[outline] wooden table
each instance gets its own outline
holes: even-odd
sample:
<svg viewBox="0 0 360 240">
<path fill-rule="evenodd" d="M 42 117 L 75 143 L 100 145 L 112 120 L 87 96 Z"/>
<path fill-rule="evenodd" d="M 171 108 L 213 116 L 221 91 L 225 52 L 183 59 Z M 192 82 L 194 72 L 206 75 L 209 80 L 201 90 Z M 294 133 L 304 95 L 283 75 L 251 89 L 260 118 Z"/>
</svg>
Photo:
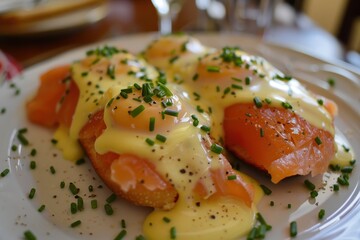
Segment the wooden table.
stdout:
<svg viewBox="0 0 360 240">
<path fill-rule="evenodd" d="M 50 36 L 35 37 L 37 36 L 26 37 L 8 38 L 0 37 L 0 49 L 4 51 L 15 58 L 22 66 L 26 67 L 64 51 L 72 49 L 76 47 L 113 37 L 142 32 L 157 31 L 158 23 L 157 13 L 152 5 L 150 0 L 109 0 L 109 13 L 107 17 L 101 21 L 93 25 L 67 32 Z M 298 45 L 303 46 L 325 53 L 330 57 L 341 58 L 341 45 L 331 36 L 314 28 L 309 31 L 291 28 L 277 27 L 269 30 L 264 36 L 264 39 L 281 43 L 286 43 L 293 42 L 294 46 Z M 185 29 L 189 29 L 190 25 L 195 23 L 198 12 L 193 1 L 185 1 L 185 5 L 174 23 L 174 30 L 177 31 Z M 312 39 L 320 39 L 320 44 Z M 325 47 L 324 49 L 319 51 L 320 47 Z"/>
</svg>

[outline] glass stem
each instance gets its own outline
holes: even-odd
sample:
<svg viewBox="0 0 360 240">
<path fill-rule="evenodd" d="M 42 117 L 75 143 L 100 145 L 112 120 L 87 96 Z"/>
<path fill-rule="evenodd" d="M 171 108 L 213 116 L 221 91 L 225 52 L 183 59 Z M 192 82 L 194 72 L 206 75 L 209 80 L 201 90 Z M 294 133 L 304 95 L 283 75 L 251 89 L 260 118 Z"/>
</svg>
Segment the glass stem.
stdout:
<svg viewBox="0 0 360 240">
<path fill-rule="evenodd" d="M 172 19 L 170 13 L 166 14 L 159 14 L 159 30 L 162 35 L 170 34 L 172 31 Z"/>
</svg>

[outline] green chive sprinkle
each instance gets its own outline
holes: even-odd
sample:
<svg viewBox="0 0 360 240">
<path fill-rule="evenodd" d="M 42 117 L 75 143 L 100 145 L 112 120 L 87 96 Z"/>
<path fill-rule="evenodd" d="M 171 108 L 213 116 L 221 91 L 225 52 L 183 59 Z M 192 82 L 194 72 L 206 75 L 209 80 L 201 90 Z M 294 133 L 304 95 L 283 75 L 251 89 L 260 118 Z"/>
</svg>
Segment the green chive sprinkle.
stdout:
<svg viewBox="0 0 360 240">
<path fill-rule="evenodd" d="M 107 69 L 107 73 L 106 73 L 111 79 L 115 79 L 115 66 L 113 65 L 109 65 Z"/>
<path fill-rule="evenodd" d="M 171 219 L 167 217 L 163 217 L 163 221 L 167 223 L 171 222 Z"/>
<path fill-rule="evenodd" d="M 138 236 L 136 236 L 135 240 L 146 240 L 146 238 L 144 236 L 140 235 Z"/>
<path fill-rule="evenodd" d="M 91 192 L 93 192 L 93 186 L 91 185 L 88 186 L 88 191 Z"/>
<path fill-rule="evenodd" d="M 33 199 L 35 195 L 36 191 L 36 189 L 34 188 L 32 188 L 29 193 L 28 197 L 29 199 Z"/>
<path fill-rule="evenodd" d="M 315 142 L 318 144 L 316 145 L 321 145 L 322 143 L 321 139 L 317 136 L 315 139 Z"/>
<path fill-rule="evenodd" d="M 73 202 L 70 204 L 70 210 L 72 214 L 73 214 L 77 213 L 78 209 L 77 204 Z"/>
<path fill-rule="evenodd" d="M 88 74 L 88 72 L 82 72 L 81 75 L 82 77 L 86 77 Z"/>
<path fill-rule="evenodd" d="M 126 228 L 126 222 L 123 218 L 121 221 L 121 226 L 122 228 Z"/>
<path fill-rule="evenodd" d="M 121 240 L 126 236 L 127 232 L 127 231 L 123 229 L 124 230 L 120 230 L 122 231 L 113 239 L 116 240 Z"/>
<path fill-rule="evenodd" d="M 330 77 L 327 81 L 330 86 L 330 87 L 334 87 L 336 82 L 335 79 L 331 78 Z"/>
<path fill-rule="evenodd" d="M 290 204 L 288 204 L 287 207 L 289 209 L 291 209 L 292 205 Z"/>
<path fill-rule="evenodd" d="M 261 214 L 261 213 L 258 212 L 256 215 L 257 220 L 262 224 L 260 225 L 264 225 L 266 226 L 266 230 L 271 230 L 272 228 L 272 226 L 267 224 L 267 223 L 264 218 Z"/>
<path fill-rule="evenodd" d="M 139 106 L 134 109 L 135 110 L 130 111 L 130 115 L 134 118 L 140 114 L 141 112 L 145 110 L 145 107 L 143 105 L 139 105 Z"/>
<path fill-rule="evenodd" d="M 271 104 L 272 100 L 269 98 L 265 98 L 265 102 L 268 104 Z"/>
<path fill-rule="evenodd" d="M 262 189 L 265 195 L 270 195 L 272 192 L 273 191 L 266 186 L 262 184 L 260 184 L 260 186 Z"/>
<path fill-rule="evenodd" d="M 348 180 L 342 175 L 338 177 L 337 180 L 338 183 L 343 186 L 348 186 L 349 184 Z"/>
<path fill-rule="evenodd" d="M 155 117 L 150 117 L 149 126 L 149 131 L 154 131 L 155 127 Z"/>
<path fill-rule="evenodd" d="M 290 103 L 286 102 L 282 102 L 281 104 L 283 108 L 284 107 L 286 109 L 292 109 L 292 105 Z"/>
<path fill-rule="evenodd" d="M 318 192 L 314 190 L 310 192 L 310 197 L 312 198 L 316 198 L 318 196 Z"/>
<path fill-rule="evenodd" d="M 324 218 L 325 214 L 325 210 L 323 209 L 321 209 L 318 214 L 318 217 L 320 220 Z"/>
<path fill-rule="evenodd" d="M 36 162 L 35 161 L 31 161 L 30 164 L 30 169 L 34 170 L 35 168 L 36 170 Z"/>
<path fill-rule="evenodd" d="M 223 151 L 223 147 L 217 144 L 213 143 L 211 146 L 211 148 L 210 148 L 212 152 L 217 153 L 215 154 L 219 154 Z"/>
<path fill-rule="evenodd" d="M 34 157 L 35 155 L 36 157 L 37 151 L 36 149 L 32 149 L 30 153 L 30 155 Z"/>
<path fill-rule="evenodd" d="M 274 201 L 270 201 L 270 206 L 274 206 L 275 205 Z"/>
<path fill-rule="evenodd" d="M 263 128 L 260 128 L 260 137 L 264 137 L 264 132 Z"/>
<path fill-rule="evenodd" d="M 315 190 L 316 187 L 315 186 L 313 183 L 306 179 L 304 182 L 305 186 L 310 190 L 313 191 L 311 190 Z"/>
<path fill-rule="evenodd" d="M 179 113 L 178 111 L 173 110 L 169 109 L 165 109 L 164 112 L 164 114 L 171 116 L 177 117 Z"/>
<path fill-rule="evenodd" d="M 202 130 L 206 132 L 210 132 L 210 127 L 206 126 L 207 125 L 203 125 L 199 128 Z"/>
<path fill-rule="evenodd" d="M 19 148 L 15 145 L 12 145 L 11 150 L 13 151 L 15 151 Z"/>
<path fill-rule="evenodd" d="M 198 79 L 199 75 L 198 73 L 195 73 L 192 78 L 193 81 L 196 81 Z"/>
<path fill-rule="evenodd" d="M 246 85 L 250 85 L 251 79 L 250 77 L 246 77 L 245 79 L 245 83 Z"/>
<path fill-rule="evenodd" d="M 171 64 L 175 62 L 175 61 L 179 59 L 179 56 L 175 56 L 171 58 L 170 57 L 169 62 Z"/>
<path fill-rule="evenodd" d="M 108 204 L 108 203 L 104 205 L 104 209 L 106 214 L 110 216 L 111 214 L 112 216 L 114 212 L 113 209 L 110 204 Z"/>
<path fill-rule="evenodd" d="M 176 239 L 176 228 L 175 227 L 171 227 L 170 232 L 170 238 L 172 239 Z"/>
<path fill-rule="evenodd" d="M 51 139 L 51 143 L 54 144 L 54 145 L 58 143 L 58 140 L 55 139 Z"/>
<path fill-rule="evenodd" d="M 114 193 L 112 193 L 106 200 L 106 202 L 110 204 L 110 203 L 114 202 L 117 198 L 116 194 Z"/>
<path fill-rule="evenodd" d="M 77 199 L 77 207 L 78 211 L 83 211 L 84 209 L 84 203 L 83 198 L 79 197 Z"/>
<path fill-rule="evenodd" d="M 339 191 L 339 185 L 338 184 L 334 184 L 333 186 L 333 190 L 336 192 Z"/>
<path fill-rule="evenodd" d="M 220 72 L 220 67 L 216 66 L 207 66 L 207 71 L 210 72 Z"/>
<path fill-rule="evenodd" d="M 265 238 L 266 230 L 267 232 L 266 225 L 261 225 L 263 224 L 259 225 L 257 231 L 257 236 L 255 237 L 262 239 L 264 239 Z"/>
<path fill-rule="evenodd" d="M 62 190 L 65 186 L 65 183 L 66 182 L 62 181 L 60 183 L 60 187 Z"/>
<path fill-rule="evenodd" d="M 1 108 L 0 114 L 4 114 L 6 112 L 6 108 Z"/>
<path fill-rule="evenodd" d="M 85 159 L 83 158 L 81 158 L 76 161 L 76 165 L 81 165 L 85 163 Z"/>
<path fill-rule="evenodd" d="M 29 230 L 28 230 L 24 232 L 24 236 L 26 240 L 37 240 L 37 237 Z"/>
<path fill-rule="evenodd" d="M 91 207 L 92 209 L 96 209 L 98 205 L 97 202 L 97 201 L 98 200 L 94 199 L 92 200 L 91 201 Z"/>
<path fill-rule="evenodd" d="M 261 108 L 262 107 L 262 103 L 260 99 L 261 98 L 255 97 L 254 97 L 253 101 L 255 105 L 257 108 Z"/>
<path fill-rule="evenodd" d="M 349 152 L 350 150 L 350 148 L 346 147 L 348 146 L 342 145 L 343 149 L 345 152 Z"/>
<path fill-rule="evenodd" d="M 165 136 L 158 134 L 156 136 L 156 140 L 157 140 L 164 143 L 167 139 Z"/>
<path fill-rule="evenodd" d="M 320 106 L 323 106 L 324 101 L 322 99 L 318 99 L 317 101 Z"/>
<path fill-rule="evenodd" d="M 41 205 L 38 209 L 38 212 L 43 212 L 45 209 L 45 205 Z"/>
<path fill-rule="evenodd" d="M 0 174 L 1 177 L 5 177 L 10 171 L 9 169 L 4 169 Z"/>
<path fill-rule="evenodd" d="M 56 172 L 55 168 L 52 166 L 50 166 L 50 170 L 51 174 L 55 174 Z"/>
<path fill-rule="evenodd" d="M 226 178 L 229 180 L 236 180 L 237 178 L 237 176 L 235 175 L 230 175 Z"/>
<path fill-rule="evenodd" d="M 29 145 L 29 142 L 24 135 L 20 132 L 17 134 L 17 137 L 20 143 L 25 146 Z"/>
<path fill-rule="evenodd" d="M 290 224 L 290 235 L 291 237 L 295 237 L 297 234 L 297 223 L 294 221 L 293 220 Z"/>
<path fill-rule="evenodd" d="M 74 183 L 70 182 L 69 187 L 70 192 L 74 195 L 78 194 L 80 190 L 80 189 L 76 187 Z"/>
<path fill-rule="evenodd" d="M 153 146 L 155 143 L 152 139 L 148 138 L 146 138 L 145 141 L 149 146 Z"/>
<path fill-rule="evenodd" d="M 244 88 L 240 85 L 236 84 L 232 84 L 231 86 L 232 88 L 241 90 Z"/>
<path fill-rule="evenodd" d="M 247 240 L 252 240 L 256 239 L 257 227 L 253 227 L 249 233 L 247 237 Z"/>
<path fill-rule="evenodd" d="M 69 226 L 72 228 L 79 227 L 77 226 L 81 225 L 81 220 L 78 220 L 74 222 Z"/>
</svg>

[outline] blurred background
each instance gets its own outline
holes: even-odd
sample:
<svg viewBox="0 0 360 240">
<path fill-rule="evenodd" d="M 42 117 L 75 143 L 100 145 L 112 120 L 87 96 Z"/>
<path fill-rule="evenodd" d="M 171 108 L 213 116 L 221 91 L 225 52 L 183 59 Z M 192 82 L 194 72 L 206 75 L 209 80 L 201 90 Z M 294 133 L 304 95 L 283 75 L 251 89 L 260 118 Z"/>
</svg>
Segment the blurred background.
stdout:
<svg viewBox="0 0 360 240">
<path fill-rule="evenodd" d="M 18 63 L 19 67 L 26 67 L 62 52 L 83 45 L 110 38 L 143 32 L 156 32 L 160 30 L 164 33 L 171 31 L 210 31 L 229 32 L 237 34 L 251 34 L 259 38 L 286 46 L 297 48 L 313 55 L 326 59 L 335 59 L 348 62 L 360 68 L 360 7 L 359 0 L 213 0 L 61 0 L 0 0 L 0 50 L 11 60 Z"/>
</svg>

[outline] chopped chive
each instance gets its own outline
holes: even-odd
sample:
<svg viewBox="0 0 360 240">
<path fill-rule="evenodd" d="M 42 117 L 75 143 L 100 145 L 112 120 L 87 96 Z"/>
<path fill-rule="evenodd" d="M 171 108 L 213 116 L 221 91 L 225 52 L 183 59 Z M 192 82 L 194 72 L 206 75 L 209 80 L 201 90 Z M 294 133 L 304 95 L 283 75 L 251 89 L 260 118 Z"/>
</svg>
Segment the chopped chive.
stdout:
<svg viewBox="0 0 360 240">
<path fill-rule="evenodd" d="M 58 143 L 58 140 L 55 139 L 51 139 L 51 143 L 54 144 L 54 145 Z"/>
<path fill-rule="evenodd" d="M 238 82 L 242 82 L 243 81 L 239 78 L 233 77 L 231 79 Z"/>
<path fill-rule="evenodd" d="M 336 192 L 339 191 L 339 185 L 338 184 L 334 184 L 333 186 L 333 190 Z"/>
<path fill-rule="evenodd" d="M 6 112 L 6 108 L 1 108 L 0 113 L 0 114 L 4 114 Z"/>
<path fill-rule="evenodd" d="M 210 72 L 220 72 L 220 67 L 216 66 L 207 66 L 207 71 Z"/>
<path fill-rule="evenodd" d="M 134 118 L 140 114 L 144 109 L 145 111 L 145 107 L 143 105 L 139 105 L 139 106 L 134 109 L 135 110 L 130 111 L 130 115 Z"/>
<path fill-rule="evenodd" d="M 318 196 L 318 192 L 314 190 L 310 192 L 310 197 L 312 198 L 316 198 Z"/>
<path fill-rule="evenodd" d="M 31 188 L 31 189 L 28 196 L 29 199 L 33 199 L 35 197 L 36 189 L 35 188 Z"/>
<path fill-rule="evenodd" d="M 255 97 L 254 97 L 253 101 L 255 105 L 257 108 L 261 108 L 262 107 L 262 103 L 260 99 L 261 98 Z"/>
<path fill-rule="evenodd" d="M 287 102 L 283 102 L 281 103 L 282 107 L 284 107 L 286 109 L 292 109 L 293 108 L 291 104 Z"/>
<path fill-rule="evenodd" d="M 171 222 L 171 219 L 167 217 L 163 217 L 163 221 L 167 223 Z"/>
<path fill-rule="evenodd" d="M 165 109 L 164 112 L 164 114 L 171 116 L 177 117 L 179 113 L 178 111 L 173 110 L 169 109 Z"/>
<path fill-rule="evenodd" d="M 10 171 L 9 169 L 4 169 L 0 174 L 1 177 L 5 177 Z"/>
<path fill-rule="evenodd" d="M 348 180 L 342 175 L 343 176 L 339 176 L 337 179 L 337 181 L 340 185 L 344 186 L 348 186 L 349 184 Z"/>
<path fill-rule="evenodd" d="M 341 170 L 342 173 L 351 173 L 353 169 L 353 167 L 351 166 L 344 166 Z"/>
<path fill-rule="evenodd" d="M 318 144 L 316 145 L 321 145 L 322 143 L 321 139 L 317 136 L 315 139 L 315 142 Z"/>
<path fill-rule="evenodd" d="M 256 239 L 257 227 L 253 227 L 247 236 L 247 240 L 255 240 Z"/>
<path fill-rule="evenodd" d="M 72 228 L 79 227 L 77 226 L 81 225 L 81 220 L 78 220 L 76 221 L 72 223 L 71 223 L 70 227 Z"/>
<path fill-rule="evenodd" d="M 88 186 L 88 191 L 91 192 L 93 192 L 93 186 L 91 185 Z"/>
<path fill-rule="evenodd" d="M 325 216 L 325 210 L 323 209 L 321 209 L 318 214 L 318 217 L 320 220 L 324 218 L 323 217 Z"/>
<path fill-rule="evenodd" d="M 105 213 L 110 216 L 111 214 L 112 216 L 114 212 L 113 209 L 110 204 L 106 203 L 104 206 Z"/>
<path fill-rule="evenodd" d="M 268 226 L 262 224 L 258 226 L 256 237 L 261 239 L 265 238 L 266 231 L 267 231 L 266 227 Z"/>
<path fill-rule="evenodd" d="M 271 230 L 272 226 L 267 224 L 267 223 L 262 215 L 258 212 L 256 215 L 257 220 L 262 224 L 260 225 L 264 225 L 266 226 L 266 230 Z"/>
<path fill-rule="evenodd" d="M 199 120 L 198 119 L 194 119 L 193 122 L 193 126 L 196 126 L 194 127 L 198 126 L 199 122 Z"/>
<path fill-rule="evenodd" d="M 297 234 L 297 223 L 294 221 L 293 220 L 290 224 L 290 235 L 291 237 L 295 237 Z"/>
<path fill-rule="evenodd" d="M 145 240 L 147 239 L 143 236 L 141 235 L 137 235 L 139 236 L 136 236 L 135 240 Z"/>
<path fill-rule="evenodd" d="M 81 75 L 82 77 L 86 77 L 88 74 L 88 72 L 82 72 Z"/>
<path fill-rule="evenodd" d="M 228 94 L 231 90 L 231 89 L 232 88 L 229 87 L 225 88 L 223 93 L 224 95 Z"/>
<path fill-rule="evenodd" d="M 315 186 L 313 183 L 306 179 L 304 182 L 305 186 L 310 190 L 313 191 L 311 190 L 315 190 L 316 187 Z"/>
<path fill-rule="evenodd" d="M 239 89 L 241 90 L 244 88 L 240 85 L 236 84 L 232 84 L 231 87 L 235 89 Z"/>
<path fill-rule="evenodd" d="M 274 206 L 275 205 L 274 201 L 270 201 L 270 206 Z"/>
<path fill-rule="evenodd" d="M 210 148 L 212 152 L 213 152 L 217 154 L 219 154 L 223 151 L 223 147 L 217 144 L 213 143 Z"/>
<path fill-rule="evenodd" d="M 123 218 L 121 221 L 121 226 L 122 228 L 126 228 L 126 222 Z"/>
<path fill-rule="evenodd" d="M 330 86 L 330 87 L 334 87 L 336 82 L 335 79 L 331 78 L 327 78 L 329 79 L 327 81 Z"/>
<path fill-rule="evenodd" d="M 77 204 L 73 202 L 70 204 L 70 210 L 71 214 L 73 214 L 77 213 L 78 209 Z"/>
<path fill-rule="evenodd" d="M 290 204 L 288 204 L 287 207 L 289 209 L 291 209 L 292 205 Z"/>
<path fill-rule="evenodd" d="M 108 102 L 106 106 L 109 107 L 110 107 L 114 100 L 114 98 L 111 98 Z"/>
<path fill-rule="evenodd" d="M 342 145 L 343 148 L 345 152 L 349 152 L 350 150 L 350 148 L 349 148 L 344 145 Z"/>
<path fill-rule="evenodd" d="M 77 200 L 77 207 L 78 211 L 83 211 L 84 209 L 84 202 L 82 197 L 78 197 Z"/>
<path fill-rule="evenodd" d="M 36 162 L 35 161 L 31 161 L 30 164 L 30 169 L 34 170 L 35 168 L 36 170 Z"/>
<path fill-rule="evenodd" d="M 203 113 L 205 111 L 198 105 L 197 104 L 196 108 L 199 113 Z"/>
<path fill-rule="evenodd" d="M 141 86 L 139 84 L 135 83 L 134 82 L 134 86 L 137 90 L 141 90 Z"/>
<path fill-rule="evenodd" d="M 356 161 L 354 158 L 353 160 L 349 161 L 349 163 L 351 166 L 355 165 Z"/>
<path fill-rule="evenodd" d="M 167 139 L 165 136 L 158 134 L 156 136 L 156 140 L 157 140 L 164 143 Z"/>
<path fill-rule="evenodd" d="M 36 157 L 37 151 L 36 149 L 32 149 L 30 153 L 30 155 L 34 157 L 35 155 Z"/>
<path fill-rule="evenodd" d="M 170 232 L 170 238 L 172 239 L 176 239 L 176 228 L 175 227 L 171 227 Z"/>
<path fill-rule="evenodd" d="M 206 126 L 207 125 L 203 125 L 199 128 L 202 130 L 206 132 L 210 132 L 210 127 Z"/>
<path fill-rule="evenodd" d="M 317 101 L 320 106 L 323 106 L 324 101 L 322 99 L 318 99 Z"/>
<path fill-rule="evenodd" d="M 65 183 L 66 182 L 62 181 L 60 183 L 60 187 L 62 190 L 65 186 Z"/>
<path fill-rule="evenodd" d="M 24 238 L 27 240 L 37 240 L 37 237 L 29 230 L 28 230 L 24 232 Z"/>
<path fill-rule="evenodd" d="M 112 193 L 106 200 L 106 202 L 110 204 L 110 203 L 114 202 L 117 198 L 116 194 L 114 193 Z"/>
<path fill-rule="evenodd" d="M 76 161 L 76 165 L 81 165 L 85 163 L 85 159 L 83 158 L 81 158 Z"/>
<path fill-rule="evenodd" d="M 70 192 L 74 195 L 78 194 L 80 190 L 80 189 L 76 187 L 74 183 L 70 182 L 69 187 Z"/>
<path fill-rule="evenodd" d="M 251 79 L 250 77 L 246 77 L 245 79 L 245 83 L 246 85 L 250 85 Z"/>
<path fill-rule="evenodd" d="M 195 73 L 192 78 L 193 81 L 196 81 L 198 79 L 199 75 L 198 73 Z"/>
<path fill-rule="evenodd" d="M 51 174 L 55 174 L 56 172 L 55 168 L 52 166 L 50 166 L 50 170 Z"/>
<path fill-rule="evenodd" d="M 193 94 L 195 98 L 194 100 L 198 101 L 199 99 L 200 101 L 201 95 L 199 93 L 195 92 L 193 92 Z"/>
<path fill-rule="evenodd" d="M 263 128 L 260 128 L 260 137 L 264 137 L 264 132 Z"/>
<path fill-rule="evenodd" d="M 150 117 L 149 126 L 149 131 L 154 131 L 155 127 L 155 117 Z"/>
<path fill-rule="evenodd" d="M 272 192 L 273 191 L 266 186 L 262 184 L 260 184 L 260 186 L 262 189 L 265 195 L 270 195 Z"/>
<path fill-rule="evenodd" d="M 29 142 L 23 134 L 19 132 L 17 135 L 17 137 L 20 143 L 25 146 L 29 145 Z"/>
<path fill-rule="evenodd" d="M 145 141 L 149 146 L 153 146 L 155 143 L 152 139 L 148 138 L 146 138 Z"/>
<path fill-rule="evenodd" d="M 115 240 L 121 240 L 126 236 L 127 232 L 124 228 L 123 230 L 121 230 L 119 234 L 113 239 Z"/>
<path fill-rule="evenodd" d="M 13 151 L 15 151 L 19 148 L 15 145 L 12 145 L 11 150 Z"/>
<path fill-rule="evenodd" d="M 98 205 L 97 202 L 97 201 L 98 200 L 94 199 L 92 200 L 91 201 L 91 207 L 92 209 L 96 209 Z"/>
<path fill-rule="evenodd" d="M 179 59 L 179 56 L 175 56 L 169 59 L 169 63 L 172 64 L 177 60 Z"/>
<path fill-rule="evenodd" d="M 128 97 L 128 94 L 125 92 L 121 91 L 120 93 L 121 94 L 119 95 L 125 99 L 129 98 Z"/>
<path fill-rule="evenodd" d="M 41 205 L 38 209 L 38 212 L 43 212 L 45 209 L 45 205 Z"/>
<path fill-rule="evenodd" d="M 226 178 L 229 180 L 236 180 L 237 178 L 237 176 L 235 175 L 230 175 Z"/>
<path fill-rule="evenodd" d="M 265 102 L 268 104 L 271 104 L 272 100 L 269 98 L 265 98 Z"/>
</svg>

